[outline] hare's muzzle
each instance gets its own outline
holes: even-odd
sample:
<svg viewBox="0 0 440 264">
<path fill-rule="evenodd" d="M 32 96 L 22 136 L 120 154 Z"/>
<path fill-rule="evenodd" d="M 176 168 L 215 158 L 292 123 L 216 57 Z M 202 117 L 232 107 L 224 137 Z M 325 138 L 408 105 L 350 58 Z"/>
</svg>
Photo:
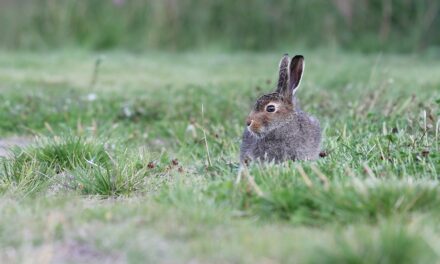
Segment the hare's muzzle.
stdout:
<svg viewBox="0 0 440 264">
<path fill-rule="evenodd" d="M 253 120 L 252 120 L 248 118 L 246 121 L 246 125 L 249 126 L 252 124 Z"/>
<path fill-rule="evenodd" d="M 257 135 L 259 135 L 261 131 L 261 126 L 258 121 L 251 119 L 250 119 L 246 120 L 246 122 L 248 131 L 252 132 L 252 134 Z"/>
</svg>

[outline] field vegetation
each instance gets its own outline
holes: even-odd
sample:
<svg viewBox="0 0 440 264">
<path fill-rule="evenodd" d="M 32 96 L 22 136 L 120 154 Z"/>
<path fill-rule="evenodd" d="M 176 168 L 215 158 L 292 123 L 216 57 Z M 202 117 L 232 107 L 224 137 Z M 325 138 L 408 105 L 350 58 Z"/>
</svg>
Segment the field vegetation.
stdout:
<svg viewBox="0 0 440 264">
<path fill-rule="evenodd" d="M 43 53 L 3 52 L 0 57 L 0 134 L 4 141 L 13 138 L 28 143 L 23 147 L 14 147 L 0 160 L 0 262 L 78 262 L 103 260 L 112 263 L 128 262 L 269 263 L 436 263 L 440 255 L 439 223 L 440 205 L 439 173 L 440 169 L 439 141 L 440 65 L 436 59 L 425 55 L 364 55 L 325 50 L 304 51 L 307 67 L 299 96 L 302 106 L 321 120 L 324 135 L 323 148 L 327 155 L 316 162 L 292 162 L 279 165 L 254 165 L 248 170 L 262 194 L 244 180 L 237 184 L 239 143 L 246 115 L 256 97 L 274 88 L 279 52 L 253 53 L 145 53 L 138 55 L 122 52 L 93 53 L 75 50 Z"/>
<path fill-rule="evenodd" d="M 404 53 L 426 50 L 438 54 L 440 43 L 440 3 L 436 0 L 333 0 L 329 1 L 305 0 L 284 0 L 275 2 L 268 0 L 246 1 L 224 0 L 220 2 L 213 0 L 165 0 L 161 1 L 147 0 L 92 0 L 86 1 L 64 0 L 39 0 L 30 2 L 23 0 L 3 0 L 0 4 L 0 25 L 7 25 L 0 28 L 0 48 L 12 49 L 45 50 L 72 48 L 82 48 L 96 50 L 121 49 L 134 51 L 155 50 L 177 51 L 184 50 L 207 50 L 214 51 L 253 50 L 260 51 L 280 49 L 289 50 L 293 47 L 340 47 L 347 50 L 370 52 L 384 51 Z"/>
<path fill-rule="evenodd" d="M 438 0 L 284 0 L 280 1 L 112 0 L 2 0 L 0 6 L 0 263 L 383 263 L 440 263 L 440 33 L 440 5 Z M 252 164 L 248 170 L 240 170 L 238 155 L 246 116 L 256 98 L 275 89 L 279 58 L 286 52 L 306 56 L 305 74 L 298 95 L 302 108 L 320 119 L 323 134 L 322 157 L 314 162 L 288 162 L 281 164 Z"/>
</svg>

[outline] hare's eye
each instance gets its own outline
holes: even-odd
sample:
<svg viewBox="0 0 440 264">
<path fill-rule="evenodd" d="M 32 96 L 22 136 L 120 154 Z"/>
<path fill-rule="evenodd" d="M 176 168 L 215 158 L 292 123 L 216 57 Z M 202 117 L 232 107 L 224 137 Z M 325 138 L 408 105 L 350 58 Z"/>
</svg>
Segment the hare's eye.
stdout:
<svg viewBox="0 0 440 264">
<path fill-rule="evenodd" d="M 269 112 L 275 112 L 276 108 L 275 105 L 269 105 L 267 106 L 266 107 L 266 111 Z"/>
</svg>

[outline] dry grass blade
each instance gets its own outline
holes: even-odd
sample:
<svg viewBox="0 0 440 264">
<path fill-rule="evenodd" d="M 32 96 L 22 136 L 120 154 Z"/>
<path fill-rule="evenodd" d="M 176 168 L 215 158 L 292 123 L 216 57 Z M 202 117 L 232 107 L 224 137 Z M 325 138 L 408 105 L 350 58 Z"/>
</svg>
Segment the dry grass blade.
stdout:
<svg viewBox="0 0 440 264">
<path fill-rule="evenodd" d="M 327 189 L 328 189 L 330 184 L 329 185 L 329 181 L 328 179 L 314 164 L 310 164 L 310 167 L 314 173 L 318 176 L 323 184 L 324 184 L 324 188 Z"/>
<path fill-rule="evenodd" d="M 312 182 L 308 176 L 305 172 L 301 165 L 297 164 L 299 165 L 296 165 L 296 168 L 300 174 L 303 179 L 305 183 L 309 188 L 313 187 L 313 183 Z"/>
<path fill-rule="evenodd" d="M 236 184 L 239 184 L 242 178 L 246 179 L 247 181 L 248 186 L 259 196 L 261 197 L 265 195 L 256 183 L 254 177 L 251 175 L 250 174 L 248 169 L 247 166 L 243 165 L 242 165 L 239 170 L 236 181 Z"/>
<path fill-rule="evenodd" d="M 368 165 L 369 164 L 365 163 L 363 165 L 364 170 L 368 175 L 368 176 L 372 178 L 376 178 L 376 177 L 372 170 Z"/>
<path fill-rule="evenodd" d="M 212 164 L 209 150 L 209 146 L 207 140 L 206 132 L 205 131 L 204 126 L 202 126 L 202 131 L 203 131 L 205 147 L 206 151 L 208 166 L 211 167 L 212 167 Z M 202 125 L 204 122 L 204 107 L 202 103 Z"/>
<path fill-rule="evenodd" d="M 436 123 L 435 137 L 436 147 L 438 151 L 439 149 L 439 139 L 440 123 L 440 118 Z"/>
</svg>

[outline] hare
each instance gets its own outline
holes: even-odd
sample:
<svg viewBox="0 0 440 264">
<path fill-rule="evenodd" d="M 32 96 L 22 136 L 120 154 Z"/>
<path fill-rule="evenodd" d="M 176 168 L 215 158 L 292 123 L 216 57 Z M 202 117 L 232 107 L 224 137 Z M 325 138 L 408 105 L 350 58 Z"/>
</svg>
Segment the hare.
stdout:
<svg viewBox="0 0 440 264">
<path fill-rule="evenodd" d="M 278 163 L 288 160 L 313 160 L 318 158 L 320 153 L 321 133 L 319 121 L 314 117 L 302 111 L 299 106 L 296 96 L 296 92 L 300 84 L 304 69 L 304 57 L 301 55 L 297 55 L 290 59 L 287 53 L 282 58 L 279 65 L 279 78 L 276 90 L 275 92 L 261 96 L 256 102 L 246 120 L 246 128 L 243 135 L 240 153 L 240 162 L 245 164 L 253 160 Z"/>
</svg>

